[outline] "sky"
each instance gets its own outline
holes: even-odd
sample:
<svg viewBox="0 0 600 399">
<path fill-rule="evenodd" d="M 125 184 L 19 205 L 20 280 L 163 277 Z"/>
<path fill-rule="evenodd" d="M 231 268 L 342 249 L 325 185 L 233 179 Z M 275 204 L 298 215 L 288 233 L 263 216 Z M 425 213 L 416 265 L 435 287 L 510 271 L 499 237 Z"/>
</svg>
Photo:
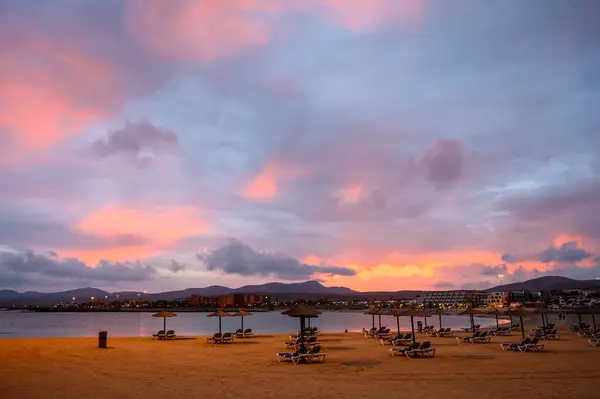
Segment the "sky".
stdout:
<svg viewBox="0 0 600 399">
<path fill-rule="evenodd" d="M 0 0 L 0 289 L 56 291 L 88 286 L 106 289 L 162 291 L 217 284 L 233 287 L 274 281 L 289 282 L 317 280 L 326 285 L 372 290 L 485 288 L 504 283 L 552 274 L 585 279 L 600 278 L 600 51 L 600 2 L 589 0 L 428 1 L 424 0 L 179 0 L 56 0 L 48 3 Z"/>
</svg>

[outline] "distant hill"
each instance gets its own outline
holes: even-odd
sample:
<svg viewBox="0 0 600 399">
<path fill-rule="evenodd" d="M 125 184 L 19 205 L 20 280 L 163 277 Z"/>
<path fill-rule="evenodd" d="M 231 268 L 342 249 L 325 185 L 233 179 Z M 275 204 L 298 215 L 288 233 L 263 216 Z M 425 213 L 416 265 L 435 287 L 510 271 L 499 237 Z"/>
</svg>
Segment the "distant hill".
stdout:
<svg viewBox="0 0 600 399">
<path fill-rule="evenodd" d="M 525 290 L 534 292 L 542 290 L 547 291 L 573 289 L 600 289 L 600 280 L 577 280 L 560 276 L 545 276 L 525 281 L 507 284 L 486 289 L 487 292 L 500 291 L 516 291 Z"/>
<path fill-rule="evenodd" d="M 274 282 L 261 285 L 252 285 L 246 286 L 233 290 L 234 293 L 247 293 L 270 294 L 306 293 L 317 294 L 354 294 L 358 292 L 345 287 L 326 287 L 316 281 L 306 281 L 308 282 L 287 284 Z"/>
</svg>

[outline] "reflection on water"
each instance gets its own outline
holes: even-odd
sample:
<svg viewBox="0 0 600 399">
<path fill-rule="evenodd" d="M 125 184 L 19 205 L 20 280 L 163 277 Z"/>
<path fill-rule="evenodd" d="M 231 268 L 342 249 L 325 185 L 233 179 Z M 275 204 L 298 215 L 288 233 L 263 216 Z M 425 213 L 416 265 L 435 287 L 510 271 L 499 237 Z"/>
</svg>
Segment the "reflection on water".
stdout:
<svg viewBox="0 0 600 399">
<path fill-rule="evenodd" d="M 163 327 L 163 318 L 153 318 L 150 313 L 42 313 L 11 311 L 0 311 L 0 338 L 23 337 L 89 337 L 96 336 L 99 330 L 107 330 L 110 336 L 149 336 Z M 256 334 L 285 334 L 299 330 L 299 320 L 281 315 L 279 311 L 257 313 L 244 319 L 244 327 L 253 329 Z M 371 316 L 350 312 L 345 313 L 324 311 L 312 324 L 325 332 L 342 332 L 346 329 L 351 332 L 356 332 L 364 328 L 370 329 L 372 321 Z M 206 313 L 178 313 L 178 316 L 167 319 L 167 329 L 174 329 L 178 335 L 210 335 L 218 330 L 218 318 L 208 318 Z M 443 316 L 443 327 L 461 328 L 469 326 L 469 319 L 465 316 Z M 233 332 L 240 327 L 240 317 L 228 317 L 222 319 L 223 330 Z M 392 329 L 396 330 L 396 320 L 391 317 L 382 317 L 382 323 Z M 495 319 L 476 318 L 475 322 L 482 326 L 495 325 Z M 402 317 L 400 321 L 401 330 L 410 330 L 410 318 Z M 439 327 L 437 318 L 428 318 L 428 323 Z"/>
</svg>

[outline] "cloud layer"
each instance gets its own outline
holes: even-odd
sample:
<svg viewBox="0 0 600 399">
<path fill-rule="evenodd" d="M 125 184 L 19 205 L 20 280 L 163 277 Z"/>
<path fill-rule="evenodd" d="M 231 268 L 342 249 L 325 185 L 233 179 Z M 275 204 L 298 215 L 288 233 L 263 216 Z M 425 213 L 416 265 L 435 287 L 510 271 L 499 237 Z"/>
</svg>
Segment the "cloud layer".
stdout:
<svg viewBox="0 0 600 399">
<path fill-rule="evenodd" d="M 307 280 L 313 278 L 313 274 L 325 274 L 329 276 L 354 276 L 356 271 L 342 267 L 320 266 L 310 266 L 286 255 L 282 254 L 258 252 L 236 239 L 229 239 L 227 244 L 206 254 L 198 254 L 197 257 L 209 271 L 216 271 L 228 274 L 235 274 L 243 276 L 260 276 L 286 280 Z"/>
<path fill-rule="evenodd" d="M 600 84 L 600 29 L 596 20 L 600 6 L 591 1 L 578 4 L 508 1 L 492 6 L 489 2 L 417 0 L 351 0 L 261 1 L 171 0 L 86 3 L 58 0 L 47 6 L 7 0 L 0 7 L 0 102 L 0 253 L 21 255 L 73 276 L 73 280 L 27 271 L 28 265 L 11 258 L 10 278 L 0 279 L 1 288 L 22 287 L 39 289 L 88 281 L 108 288 L 117 282 L 105 277 L 109 270 L 150 267 L 157 273 L 141 272 L 139 282 L 154 290 L 216 284 L 233 286 L 273 279 L 290 280 L 317 278 L 331 284 L 374 290 L 496 285 L 501 270 L 507 282 L 554 273 L 585 279 L 599 277 L 597 256 L 600 249 L 600 117 L 596 110 Z M 209 254 L 204 263 L 197 261 L 197 253 Z M 59 257 L 36 258 L 53 250 Z"/>
</svg>

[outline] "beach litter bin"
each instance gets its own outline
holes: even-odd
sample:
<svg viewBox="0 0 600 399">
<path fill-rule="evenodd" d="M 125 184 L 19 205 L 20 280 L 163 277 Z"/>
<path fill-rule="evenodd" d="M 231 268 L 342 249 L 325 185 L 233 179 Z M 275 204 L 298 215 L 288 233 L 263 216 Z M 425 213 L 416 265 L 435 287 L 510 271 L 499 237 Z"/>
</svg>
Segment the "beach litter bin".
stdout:
<svg viewBox="0 0 600 399">
<path fill-rule="evenodd" d="M 107 348 L 107 331 L 100 331 L 98 337 L 98 348 Z"/>
<path fill-rule="evenodd" d="M 419 333 L 423 332 L 423 325 L 422 321 L 418 321 L 417 324 L 417 330 Z"/>
</svg>

